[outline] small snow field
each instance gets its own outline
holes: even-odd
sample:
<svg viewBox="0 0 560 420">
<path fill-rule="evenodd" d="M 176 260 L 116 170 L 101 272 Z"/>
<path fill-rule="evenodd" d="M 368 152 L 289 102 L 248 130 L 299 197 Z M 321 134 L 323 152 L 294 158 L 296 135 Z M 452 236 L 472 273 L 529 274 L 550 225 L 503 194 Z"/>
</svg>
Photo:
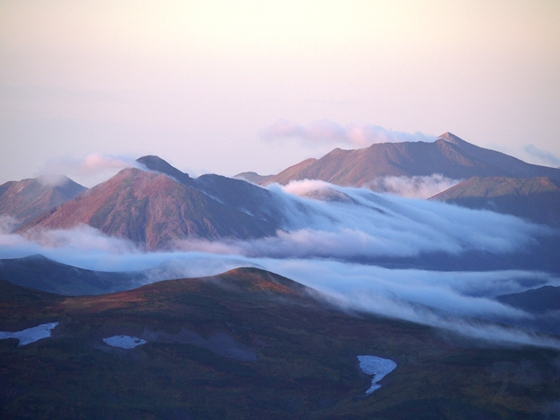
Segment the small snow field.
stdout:
<svg viewBox="0 0 560 420">
<path fill-rule="evenodd" d="M 379 381 L 389 373 L 395 369 L 397 365 L 394 361 L 374 356 L 361 355 L 357 357 L 359 361 L 360 368 L 366 375 L 373 375 L 371 387 L 366 392 L 367 396 L 382 386 L 376 383 Z"/>
<path fill-rule="evenodd" d="M 147 341 L 136 337 L 124 335 L 117 335 L 107 338 L 103 338 L 103 340 L 106 344 L 110 346 L 115 347 L 126 349 L 132 349 L 140 345 L 147 343 Z"/>
<path fill-rule="evenodd" d="M 16 332 L 12 332 L 0 331 L 0 339 L 4 339 L 15 338 L 19 340 L 18 346 L 23 346 L 51 336 L 51 331 L 60 323 L 56 322 L 51 323 L 43 324 L 38 326 Z"/>
</svg>

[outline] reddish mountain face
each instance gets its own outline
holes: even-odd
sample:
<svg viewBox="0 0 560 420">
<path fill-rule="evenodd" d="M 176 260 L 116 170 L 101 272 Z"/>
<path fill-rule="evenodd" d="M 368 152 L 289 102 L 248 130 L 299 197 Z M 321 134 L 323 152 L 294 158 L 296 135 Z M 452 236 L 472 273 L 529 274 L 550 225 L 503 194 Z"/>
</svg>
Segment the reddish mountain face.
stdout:
<svg viewBox="0 0 560 420">
<path fill-rule="evenodd" d="M 276 230 L 276 226 L 220 203 L 194 188 L 176 181 L 168 176 L 157 172 L 145 172 L 138 169 L 129 168 L 123 170 L 109 180 L 44 214 L 24 225 L 18 231 L 26 231 L 32 228 L 61 229 L 69 229 L 81 223 L 89 225 L 109 235 L 129 239 L 149 249 L 164 249 L 175 240 L 190 238 L 203 238 L 208 239 L 261 237 L 274 234 Z"/>
<path fill-rule="evenodd" d="M 510 156 L 494 151 L 478 147 L 464 141 L 450 133 L 445 133 L 434 143 L 416 142 L 374 144 L 368 148 L 353 150 L 336 149 L 319 159 L 309 159 L 288 168 L 278 174 L 261 180 L 259 184 L 266 185 L 276 182 L 282 184 L 286 184 L 293 180 L 316 179 L 344 186 L 365 186 L 377 177 L 386 176 L 424 176 L 438 174 L 454 179 L 462 179 L 478 176 L 484 177 L 493 176 L 525 177 L 530 176 L 546 176 L 560 181 L 560 170 L 526 163 Z"/>
<path fill-rule="evenodd" d="M 206 174 L 194 179 L 175 168 L 162 159 L 156 156 L 145 156 L 136 160 L 141 164 L 145 165 L 149 170 L 165 174 L 185 185 L 196 189 L 220 203 L 271 224 L 286 227 L 286 215 L 284 211 L 284 204 L 276 195 L 265 189 L 243 180 L 230 178 L 214 174 Z"/>
<path fill-rule="evenodd" d="M 69 200 L 86 190 L 86 188 L 78 184 L 67 177 L 63 177 L 62 180 L 55 185 L 50 185 L 39 178 L 26 179 L 19 181 L 10 181 L 0 186 L 0 215 L 5 214 L 11 216 L 24 223 L 34 218 L 48 210 Z"/>
<path fill-rule="evenodd" d="M 560 225 L 560 184 L 546 177 L 522 178 L 494 177 L 481 178 L 473 177 L 431 198 L 434 200 L 443 201 L 475 209 L 486 209 L 505 214 L 510 214 L 536 222 L 556 226 Z"/>
</svg>

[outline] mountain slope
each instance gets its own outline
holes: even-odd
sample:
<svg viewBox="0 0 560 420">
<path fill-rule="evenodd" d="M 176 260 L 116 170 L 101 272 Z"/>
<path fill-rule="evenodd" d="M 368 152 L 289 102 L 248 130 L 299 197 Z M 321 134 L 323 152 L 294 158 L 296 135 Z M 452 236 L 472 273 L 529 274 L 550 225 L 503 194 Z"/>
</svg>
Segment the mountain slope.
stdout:
<svg viewBox="0 0 560 420">
<path fill-rule="evenodd" d="M 55 185 L 48 184 L 44 179 L 38 178 L 25 179 L 20 181 L 11 181 L 4 184 L 0 185 L 0 214 L 5 214 L 16 218 L 20 223 L 24 223 L 52 208 L 69 200 L 86 190 L 86 188 L 76 183 L 67 177 L 64 177 Z"/>
<path fill-rule="evenodd" d="M 560 287 L 548 285 L 518 293 L 497 296 L 495 299 L 502 303 L 522 310 L 531 313 L 532 317 L 520 323 L 520 327 L 532 329 L 556 335 L 560 335 L 560 325 L 558 321 L 560 314 Z"/>
<path fill-rule="evenodd" d="M 388 176 L 424 176 L 439 174 L 452 179 L 462 179 L 478 176 L 484 177 L 497 176 L 523 177 L 528 176 L 547 176 L 560 181 L 560 170 L 526 163 L 504 154 L 472 145 L 449 133 L 445 133 L 434 143 L 416 142 L 374 144 L 368 148 L 353 150 L 336 149 L 319 159 L 309 159 L 290 167 L 276 175 L 267 178 L 260 184 L 267 185 L 274 182 L 286 184 L 293 180 L 316 179 L 344 186 L 363 186 L 377 177 Z"/>
<path fill-rule="evenodd" d="M 187 174 L 182 172 L 176 168 L 171 165 L 167 162 L 159 157 L 154 155 L 149 155 L 138 158 L 137 161 L 151 171 L 162 173 L 166 174 L 181 183 L 185 185 L 192 185 L 192 178 Z"/>
<path fill-rule="evenodd" d="M 539 288 L 528 290 L 524 292 L 498 296 L 496 300 L 532 313 L 544 313 L 550 311 L 560 311 L 560 287 L 550 286 L 543 286 Z"/>
<path fill-rule="evenodd" d="M 180 183 L 163 174 L 154 172 L 145 172 L 138 169 L 130 168 L 121 171 L 112 178 L 31 221 L 18 230 L 23 232 L 33 228 L 62 229 L 70 229 L 81 223 L 89 225 L 108 235 L 129 239 L 150 249 L 162 249 L 178 240 L 189 238 L 217 239 L 224 238 L 244 238 L 260 237 L 275 234 L 276 226 L 224 205 L 212 199 L 197 189 Z"/>
<path fill-rule="evenodd" d="M 506 172 L 506 176 L 519 178 L 524 177 L 548 177 L 556 181 L 560 181 L 560 169 L 531 164 L 525 162 L 513 157 L 497 151 L 482 148 L 467 142 L 448 132 L 439 137 L 452 144 L 456 145 L 467 154 L 487 164 L 501 169 Z"/>
<path fill-rule="evenodd" d="M 6 419 L 25 418 L 44 419 L 48 418 L 193 419 L 301 418 L 316 419 L 415 419 L 419 418 L 460 419 L 544 418 L 553 403 L 560 398 L 560 382 L 557 365 L 558 351 L 533 348 L 485 348 L 482 343 L 473 343 L 418 325 L 368 315 L 344 313 L 311 296 L 312 291 L 290 280 L 262 270 L 241 268 L 213 277 L 161 282 L 130 291 L 101 296 L 63 297 L 25 289 L 0 281 L 0 331 L 17 331 L 45 323 L 59 322 L 51 337 L 18 348 L 16 339 L 0 340 L 0 416 Z M 381 381 L 381 388 L 366 397 L 372 379 L 360 371 L 357 355 L 371 355 L 394 360 L 398 367 Z M 111 347 L 104 339 L 129 335 L 145 343 L 130 349 Z"/>
<path fill-rule="evenodd" d="M 287 217 L 284 204 L 278 196 L 269 190 L 242 180 L 230 178 L 213 174 L 206 174 L 195 179 L 193 185 L 200 190 L 211 197 L 224 204 L 255 217 L 266 222 L 276 224 L 284 228 L 287 228 Z"/>
<path fill-rule="evenodd" d="M 544 177 L 524 178 L 492 177 L 483 178 L 473 177 L 431 198 L 437 200 L 475 209 L 486 209 L 505 214 L 510 214 L 536 222 L 556 226 L 560 225 L 560 182 L 556 182 L 549 178 Z"/>
<path fill-rule="evenodd" d="M 0 260 L 0 279 L 6 280 L 13 284 L 47 292 L 65 295 L 86 295 L 107 293 L 130 289 L 145 283 L 147 272 L 111 272 L 93 271 L 71 266 L 53 261 L 41 255 L 33 255 L 22 258 Z"/>
<path fill-rule="evenodd" d="M 246 181 L 255 184 L 261 184 L 269 178 L 273 176 L 274 175 L 260 175 L 255 172 L 250 171 L 248 172 L 243 172 L 238 174 L 233 177 L 236 179 L 238 179 Z"/>
<path fill-rule="evenodd" d="M 169 175 L 183 184 L 195 188 L 222 204 L 252 216 L 265 222 L 283 227 L 287 225 L 283 202 L 273 192 L 240 179 L 230 178 L 214 174 L 206 174 L 194 179 L 183 173 L 170 165 L 162 159 L 156 156 L 145 156 L 136 160 L 151 170 Z"/>
</svg>

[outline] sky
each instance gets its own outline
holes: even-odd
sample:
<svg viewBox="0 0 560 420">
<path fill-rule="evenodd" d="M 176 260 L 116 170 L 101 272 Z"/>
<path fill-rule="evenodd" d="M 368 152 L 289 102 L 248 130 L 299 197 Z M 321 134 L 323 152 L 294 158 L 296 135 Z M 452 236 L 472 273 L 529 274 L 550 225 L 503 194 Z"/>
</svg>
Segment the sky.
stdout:
<svg viewBox="0 0 560 420">
<path fill-rule="evenodd" d="M 560 2 L 555 0 L 413 1 L 346 0 L 296 1 L 160 1 L 0 0 L 0 134 L 1 148 L 0 183 L 35 176 L 58 163 L 97 153 L 133 158 L 153 153 L 192 175 L 210 172 L 231 176 L 249 170 L 264 174 L 275 173 L 308 157 L 319 157 L 336 147 L 348 148 L 363 147 L 376 141 L 425 140 L 449 131 L 472 143 L 507 153 L 534 163 L 560 167 Z M 84 177 L 76 180 L 90 187 L 93 181 Z M 279 127 L 292 127 L 283 136 Z"/>
</svg>

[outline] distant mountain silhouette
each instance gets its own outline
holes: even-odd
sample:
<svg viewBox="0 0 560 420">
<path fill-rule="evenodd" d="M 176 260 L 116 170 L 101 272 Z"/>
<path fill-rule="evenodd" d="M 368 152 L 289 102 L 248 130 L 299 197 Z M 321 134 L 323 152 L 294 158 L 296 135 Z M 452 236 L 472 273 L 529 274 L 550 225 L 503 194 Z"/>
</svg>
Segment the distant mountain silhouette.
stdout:
<svg viewBox="0 0 560 420">
<path fill-rule="evenodd" d="M 32 178 L 19 181 L 10 181 L 0 185 L 0 215 L 5 214 L 18 219 L 20 223 L 24 223 L 52 208 L 69 200 L 86 190 L 86 188 L 66 177 L 62 177 L 55 185 L 48 183 L 44 178 Z"/>
<path fill-rule="evenodd" d="M 88 270 L 56 262 L 41 255 L 32 255 L 24 258 L 6 259 L 0 259 L 0 279 L 9 281 L 13 284 L 47 292 L 65 295 L 94 295 L 131 289 L 146 283 L 146 276 L 148 272 L 109 272 Z"/>
<path fill-rule="evenodd" d="M 424 176 L 439 174 L 454 179 L 466 179 L 474 176 L 485 177 L 493 176 L 526 177 L 545 176 L 560 181 L 560 169 L 529 164 L 505 154 L 473 145 L 450 133 L 445 133 L 432 143 L 422 142 L 380 143 L 363 149 L 349 150 L 335 149 L 319 159 L 308 159 L 290 167 L 276 175 L 265 177 L 257 183 L 264 185 L 275 183 L 286 184 L 293 180 L 316 179 L 344 186 L 365 186 L 377 177 L 390 176 Z M 258 173 L 251 177 L 258 181 Z M 243 177 L 245 173 L 237 175 Z"/>
<path fill-rule="evenodd" d="M 112 178 L 29 222 L 18 230 L 22 232 L 35 227 L 53 229 L 69 229 L 81 223 L 89 225 L 109 235 L 129 239 L 150 249 L 162 249 L 176 240 L 191 238 L 217 239 L 228 238 L 238 238 L 243 239 L 273 235 L 278 227 L 271 223 L 254 217 L 211 198 L 196 188 L 184 184 L 164 174 L 151 171 L 147 172 L 134 168 L 129 168 L 121 171 Z M 183 181 L 189 180 L 188 175 L 184 174 Z"/>
<path fill-rule="evenodd" d="M 516 178 L 529 177 L 548 177 L 556 181 L 560 181 L 560 169 L 526 163 L 526 162 L 503 153 L 488 149 L 482 148 L 467 142 L 450 133 L 444 133 L 440 138 L 459 147 L 463 151 L 467 154 L 487 164 L 500 169 L 505 172 L 504 176 Z M 481 174 L 476 174 L 473 176 L 484 176 Z M 499 176 L 497 173 L 495 176 Z"/>
<path fill-rule="evenodd" d="M 243 172 L 238 174 L 234 176 L 234 178 L 247 181 L 248 182 L 250 182 L 254 184 L 260 184 L 262 183 L 269 178 L 273 176 L 274 175 L 260 175 L 255 172 L 248 171 L 250 172 Z"/>
<path fill-rule="evenodd" d="M 530 220 L 537 223 L 542 223 L 556 226 L 560 226 L 560 183 L 546 177 L 523 178 L 493 177 L 482 178 L 474 177 L 456 185 L 449 189 L 431 198 L 434 200 L 443 201 L 475 209 L 486 209 L 505 214 L 510 214 Z"/>
</svg>

